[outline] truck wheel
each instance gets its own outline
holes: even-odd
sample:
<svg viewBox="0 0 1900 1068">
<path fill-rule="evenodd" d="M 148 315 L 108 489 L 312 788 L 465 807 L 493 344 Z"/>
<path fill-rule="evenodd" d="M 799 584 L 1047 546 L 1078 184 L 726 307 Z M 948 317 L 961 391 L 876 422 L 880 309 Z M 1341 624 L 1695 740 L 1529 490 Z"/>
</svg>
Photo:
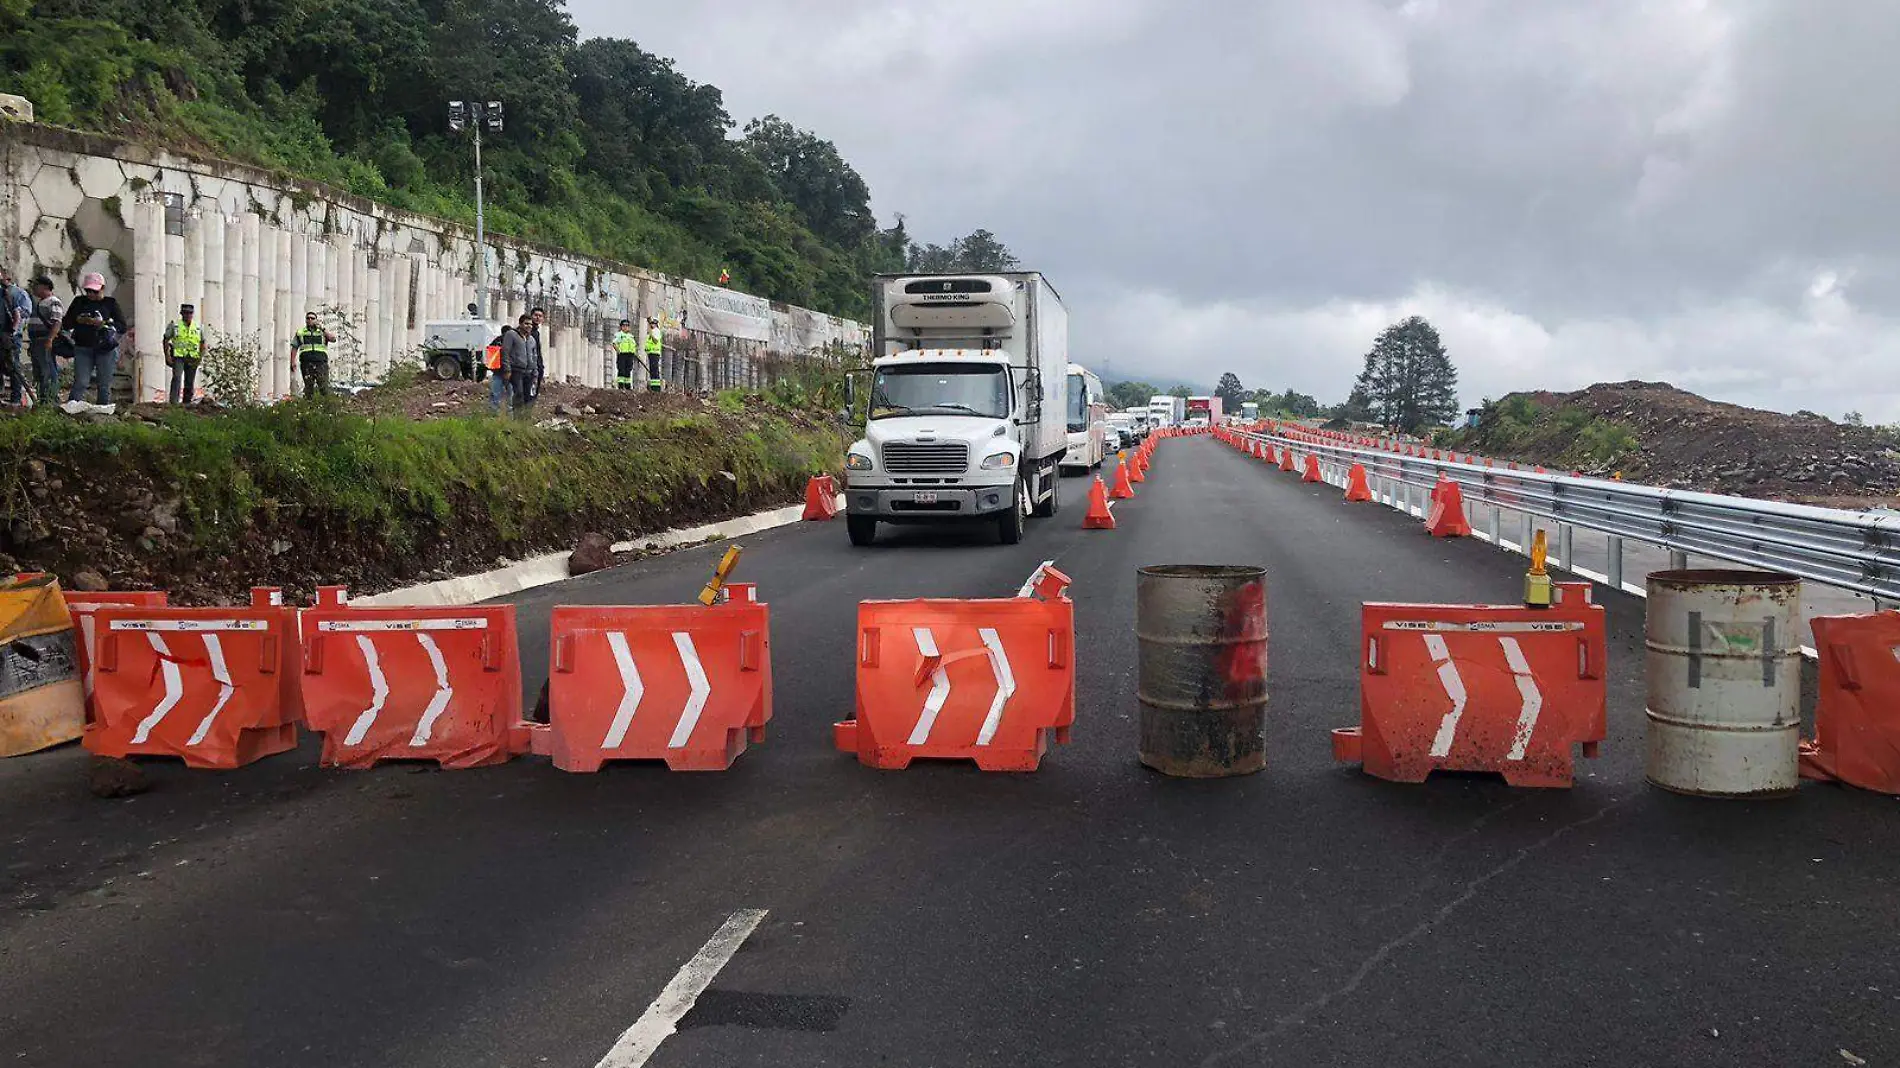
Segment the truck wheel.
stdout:
<svg viewBox="0 0 1900 1068">
<path fill-rule="evenodd" d="M 998 515 L 999 541 L 1005 545 L 1013 545 L 1021 542 L 1024 532 L 1024 507 L 1029 498 L 1028 482 L 1019 478 L 1016 488 L 1016 498 L 1010 507 Z"/>
<path fill-rule="evenodd" d="M 1049 496 L 1046 501 L 1040 502 L 1035 506 L 1034 514 L 1039 517 L 1050 517 L 1055 515 L 1059 508 L 1060 477 L 1048 477 L 1047 481 L 1049 490 Z"/>
<path fill-rule="evenodd" d="M 443 352 L 435 354 L 431 359 L 431 366 L 433 373 L 437 379 L 447 381 L 462 378 L 461 362 L 454 353 Z"/>
<path fill-rule="evenodd" d="M 847 532 L 852 545 L 861 547 L 873 544 L 877 529 L 877 519 L 873 516 L 847 514 Z"/>
</svg>

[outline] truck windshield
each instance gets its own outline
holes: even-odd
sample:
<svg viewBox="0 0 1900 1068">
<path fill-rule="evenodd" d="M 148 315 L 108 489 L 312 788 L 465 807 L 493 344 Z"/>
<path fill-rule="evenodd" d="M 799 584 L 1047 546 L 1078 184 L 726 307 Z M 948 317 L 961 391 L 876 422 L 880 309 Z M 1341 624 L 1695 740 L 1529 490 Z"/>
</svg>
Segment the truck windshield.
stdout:
<svg viewBox="0 0 1900 1068">
<path fill-rule="evenodd" d="M 1088 402 L 1086 384 L 1082 376 L 1072 374 L 1067 377 L 1067 429 L 1071 432 L 1081 432 L 1088 429 Z"/>
<path fill-rule="evenodd" d="M 1009 414 L 1009 383 L 1003 368 L 992 364 L 920 363 L 885 367 L 879 370 L 874 382 L 870 413 L 871 419 L 920 414 L 958 414 L 1001 419 Z"/>
</svg>

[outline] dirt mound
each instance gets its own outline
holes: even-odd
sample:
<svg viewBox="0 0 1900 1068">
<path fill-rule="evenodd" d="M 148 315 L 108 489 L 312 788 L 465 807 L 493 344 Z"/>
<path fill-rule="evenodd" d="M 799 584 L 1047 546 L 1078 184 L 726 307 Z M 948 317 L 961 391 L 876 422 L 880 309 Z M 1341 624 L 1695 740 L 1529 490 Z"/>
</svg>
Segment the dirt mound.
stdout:
<svg viewBox="0 0 1900 1068">
<path fill-rule="evenodd" d="M 552 418 L 622 420 L 705 411 L 715 403 L 711 398 L 675 392 L 653 392 L 594 388 L 548 382 L 531 410 L 536 421 Z M 418 377 L 410 381 L 370 388 L 346 400 L 347 409 L 377 417 L 400 415 L 415 420 L 489 414 L 489 383 L 463 380 L 447 381 Z"/>
<path fill-rule="evenodd" d="M 1510 395 L 1496 405 L 1473 436 L 1472 446 L 1515 460 L 1562 468 L 1577 436 L 1606 426 L 1626 429 L 1634 442 L 1601 460 L 1593 474 L 1620 472 L 1626 480 L 1666 487 L 1846 507 L 1866 507 L 1890 501 L 1900 492 L 1900 442 L 1886 429 L 1843 425 L 1810 412 L 1789 415 L 1719 402 L 1658 382 L 1601 383 L 1573 393 L 1534 392 Z M 1531 420 L 1547 429 L 1563 428 L 1562 435 L 1512 434 L 1510 412 L 1523 412 L 1525 400 L 1534 410 Z"/>
</svg>

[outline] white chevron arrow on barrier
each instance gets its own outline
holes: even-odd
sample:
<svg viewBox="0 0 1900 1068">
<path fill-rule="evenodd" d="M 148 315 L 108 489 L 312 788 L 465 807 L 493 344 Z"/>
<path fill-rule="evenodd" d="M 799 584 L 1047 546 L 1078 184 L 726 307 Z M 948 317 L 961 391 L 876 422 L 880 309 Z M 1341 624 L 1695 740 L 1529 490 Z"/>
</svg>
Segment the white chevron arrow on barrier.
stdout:
<svg viewBox="0 0 1900 1068">
<path fill-rule="evenodd" d="M 623 695 L 602 745 L 602 749 L 615 749 L 622 745 L 644 694 L 644 685 L 629 646 L 626 634 L 612 631 L 606 637 L 623 685 Z"/>
<path fill-rule="evenodd" d="M 435 723 L 445 710 L 453 694 L 446 662 L 432 635 L 425 632 L 417 632 L 416 636 L 430 660 L 437 680 L 437 689 L 425 710 L 409 743 L 410 747 L 422 747 L 428 743 Z"/>
<path fill-rule="evenodd" d="M 1005 706 L 1014 694 L 1015 686 L 1011 666 L 997 631 L 992 628 L 980 628 L 979 635 L 989 654 L 989 660 L 997 685 L 997 691 L 978 736 L 976 744 L 983 747 L 989 744 L 999 726 Z"/>
<path fill-rule="evenodd" d="M 387 680 L 381 668 L 380 659 L 372 639 L 367 634 L 358 634 L 355 640 L 364 657 L 372 688 L 372 702 L 355 720 L 345 738 L 345 744 L 353 746 L 360 744 L 367 732 L 382 710 L 389 694 Z"/>
<path fill-rule="evenodd" d="M 931 680 L 931 689 L 926 698 L 922 713 L 908 740 L 909 745 L 916 746 L 925 744 L 936 719 L 947 700 L 951 687 L 940 658 L 932 671 Z M 920 653 L 927 658 L 941 657 L 932 632 L 929 628 L 913 628 L 913 635 Z"/>
<path fill-rule="evenodd" d="M 680 748 L 686 745 L 702 713 L 710 692 L 710 685 L 690 634 L 685 632 L 673 632 L 672 637 L 689 680 L 691 691 L 669 742 L 669 748 Z"/>
<path fill-rule="evenodd" d="M 135 744 L 143 744 L 148 740 L 152 730 L 165 719 L 183 696 L 182 676 L 178 666 L 173 660 L 166 640 L 155 630 L 147 631 L 148 640 L 159 657 L 159 665 L 164 687 L 164 694 L 154 708 L 138 726 L 132 739 Z"/>
<path fill-rule="evenodd" d="M 1424 639 L 1429 653 L 1438 664 L 1437 675 L 1453 705 L 1441 722 L 1430 751 L 1431 757 L 1442 758 L 1448 754 L 1453 743 L 1457 726 L 1467 705 L 1467 692 L 1443 637 L 1437 634 L 1425 634 Z"/>
</svg>

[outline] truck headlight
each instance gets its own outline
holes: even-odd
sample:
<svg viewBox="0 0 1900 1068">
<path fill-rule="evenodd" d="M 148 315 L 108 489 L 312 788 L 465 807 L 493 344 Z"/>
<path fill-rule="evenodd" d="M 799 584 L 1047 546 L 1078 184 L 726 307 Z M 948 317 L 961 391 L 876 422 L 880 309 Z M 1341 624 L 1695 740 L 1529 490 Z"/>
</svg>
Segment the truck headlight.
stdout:
<svg viewBox="0 0 1900 1068">
<path fill-rule="evenodd" d="M 981 468 L 987 470 L 1008 469 L 1014 467 L 1015 459 L 1013 454 L 1005 452 L 991 455 L 981 461 Z"/>
<path fill-rule="evenodd" d="M 870 457 L 860 453 L 853 452 L 847 454 L 845 465 L 847 470 L 854 471 L 869 471 L 873 469 L 873 462 Z"/>
</svg>

